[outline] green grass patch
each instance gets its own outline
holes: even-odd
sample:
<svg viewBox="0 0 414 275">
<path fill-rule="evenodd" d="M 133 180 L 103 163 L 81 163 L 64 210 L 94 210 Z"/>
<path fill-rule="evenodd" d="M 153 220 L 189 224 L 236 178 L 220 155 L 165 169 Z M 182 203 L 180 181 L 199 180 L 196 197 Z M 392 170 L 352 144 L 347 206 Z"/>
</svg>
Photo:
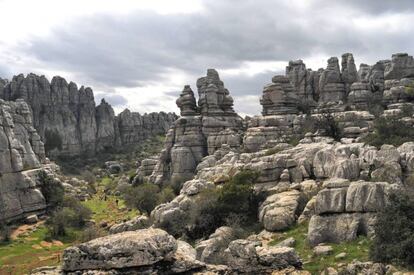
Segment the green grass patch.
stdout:
<svg viewBox="0 0 414 275">
<path fill-rule="evenodd" d="M 313 255 L 313 249 L 308 245 L 306 236 L 308 228 L 308 224 L 302 224 L 296 226 L 285 232 L 277 234 L 275 238 L 268 245 L 275 245 L 281 241 L 288 238 L 293 237 L 296 242 L 294 247 L 304 263 L 303 268 L 313 274 L 318 274 L 326 268 L 331 267 L 337 268 L 337 265 L 341 263 L 347 264 L 356 259 L 360 261 L 369 261 L 369 249 L 371 242 L 368 238 L 362 236 L 351 242 L 346 242 L 339 244 L 329 244 L 333 249 L 332 255 L 318 256 Z M 342 252 L 346 252 L 346 257 L 342 259 L 335 259 L 335 256 Z"/>
</svg>

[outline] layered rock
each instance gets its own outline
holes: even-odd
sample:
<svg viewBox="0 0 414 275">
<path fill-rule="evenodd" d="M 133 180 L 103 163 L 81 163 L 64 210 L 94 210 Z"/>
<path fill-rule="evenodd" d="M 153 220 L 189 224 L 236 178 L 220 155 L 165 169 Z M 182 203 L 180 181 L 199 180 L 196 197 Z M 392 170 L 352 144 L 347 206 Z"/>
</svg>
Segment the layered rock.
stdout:
<svg viewBox="0 0 414 275">
<path fill-rule="evenodd" d="M 392 59 L 391 62 L 387 63 L 385 67 L 384 74 L 384 79 L 387 80 L 394 79 L 398 79 L 414 77 L 414 60 L 412 56 L 410 56 L 406 53 L 398 53 L 392 55 Z"/>
<path fill-rule="evenodd" d="M 331 242 L 338 243 L 344 241 L 350 241 L 355 239 L 360 235 L 372 235 L 375 222 L 375 214 L 386 206 L 387 195 L 395 186 L 385 182 L 367 182 L 363 181 L 351 182 L 347 182 L 341 181 L 339 185 L 335 181 L 325 184 L 326 188 L 320 191 L 316 197 L 315 206 L 315 214 L 310 220 L 308 234 L 308 240 L 311 245 L 316 245 L 320 243 Z"/>
<path fill-rule="evenodd" d="M 50 83 L 45 77 L 32 74 L 25 76 L 21 74 L 13 78 L 0 92 L 0 97 L 6 100 L 24 99 L 28 104 L 33 117 L 33 124 L 46 146 L 47 153 L 52 156 L 90 154 L 110 148 L 116 148 L 120 145 L 124 146 L 134 144 L 152 136 L 164 134 L 176 118 L 175 114 L 155 113 L 142 115 L 126 110 L 116 118 L 112 107 L 104 101 L 96 108 L 92 89 L 83 87 L 78 88 L 76 84 L 72 82 L 68 83 L 64 78 L 55 76 Z"/>
<path fill-rule="evenodd" d="M 331 57 L 328 61 L 327 68 L 322 72 L 319 83 L 320 93 L 319 101 L 322 103 L 330 103 L 328 102 L 340 103 L 344 101 L 346 96 L 345 85 L 342 79 L 341 73 L 337 57 Z"/>
<path fill-rule="evenodd" d="M 181 110 L 182 117 L 176 120 L 167 135 L 164 148 L 152 175 L 149 180 L 158 184 L 168 180 L 175 182 L 183 182 L 193 177 L 196 167 L 206 155 L 212 154 L 225 143 L 233 147 L 239 147 L 241 142 L 241 138 L 238 132 L 243 129 L 243 121 L 233 110 L 233 100 L 219 77 L 217 71 L 209 69 L 206 77 L 201 78 L 197 81 L 198 95 L 199 93 L 198 108 L 195 104 L 194 94 L 189 86 L 185 86 L 183 91 L 177 101 L 177 105 Z"/>
<path fill-rule="evenodd" d="M 15 102 L 7 102 L 0 99 L 0 221 L 10 221 L 23 218 L 33 214 L 43 213 L 46 207 L 46 202 L 39 188 L 39 183 L 36 176 L 41 167 L 41 162 L 45 161 L 45 155 L 44 148 L 39 136 L 33 127 L 31 114 L 27 105 L 22 99 Z"/>
<path fill-rule="evenodd" d="M 269 115 L 294 114 L 298 112 L 297 108 L 298 104 L 298 98 L 294 88 L 287 77 L 283 76 L 276 76 L 272 78 L 272 83 L 265 86 L 263 91 L 263 95 L 261 99 L 260 98 L 260 103 L 263 107 L 263 111 L 262 113 L 264 116 Z"/>
</svg>

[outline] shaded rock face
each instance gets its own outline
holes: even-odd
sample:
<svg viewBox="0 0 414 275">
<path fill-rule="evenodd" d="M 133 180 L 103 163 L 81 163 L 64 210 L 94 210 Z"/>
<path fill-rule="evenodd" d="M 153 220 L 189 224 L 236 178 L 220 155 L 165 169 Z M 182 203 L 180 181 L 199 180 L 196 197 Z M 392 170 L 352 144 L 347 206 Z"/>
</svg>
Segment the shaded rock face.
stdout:
<svg viewBox="0 0 414 275">
<path fill-rule="evenodd" d="M 36 214 L 44 212 L 46 205 L 45 200 L 37 185 L 36 178 L 37 170 L 41 168 L 41 164 L 45 159 L 44 147 L 39 135 L 33 127 L 31 114 L 27 105 L 22 99 L 15 102 L 9 102 L 0 100 L 0 221 L 10 221 L 23 218 L 32 214 Z"/>
<path fill-rule="evenodd" d="M 375 222 L 375 214 L 385 207 L 388 194 L 395 186 L 385 182 L 372 182 L 359 181 L 350 183 L 343 182 L 341 188 L 334 185 L 328 185 L 326 189 L 321 190 L 317 195 L 314 207 L 316 215 L 312 216 L 309 223 L 308 240 L 311 245 L 316 245 L 320 243 L 329 242 L 338 243 L 344 241 L 350 241 L 355 239 L 360 235 L 372 235 Z"/>
<path fill-rule="evenodd" d="M 263 91 L 263 95 L 259 102 L 263 106 L 263 110 L 262 114 L 265 115 L 293 114 L 297 113 L 298 99 L 297 94 L 294 89 L 288 78 L 284 76 L 276 76 L 272 78 L 272 83 L 265 86 Z"/>
<path fill-rule="evenodd" d="M 116 118 L 111 106 L 103 100 L 96 108 L 92 89 L 83 87 L 78 88 L 76 84 L 72 82 L 68 83 L 63 77 L 55 76 L 50 83 L 45 77 L 32 74 L 25 76 L 21 74 L 13 78 L 0 92 L 0 98 L 14 101 L 20 98 L 25 100 L 28 104 L 33 117 L 33 125 L 45 143 L 47 153 L 52 156 L 67 155 L 93 154 L 104 149 L 121 145 L 129 145 L 154 135 L 165 134 L 165 132 L 176 118 L 175 114 L 155 113 L 142 115 L 125 111 Z"/>
<path fill-rule="evenodd" d="M 344 101 L 345 97 L 345 85 L 342 78 L 338 61 L 337 57 L 331 57 L 328 61 L 327 67 L 322 73 L 319 81 L 320 93 L 319 101 L 323 103 Z"/>
<path fill-rule="evenodd" d="M 213 69 L 208 69 L 206 77 L 201 78 L 197 81 L 198 95 L 199 93 L 198 107 L 195 103 L 194 94 L 189 86 L 185 86 L 183 91 L 177 101 L 177 104 L 181 111 L 182 117 L 176 120 L 171 128 L 168 132 L 164 147 L 153 173 L 149 181 L 159 184 L 167 180 L 183 182 L 193 177 L 197 166 L 206 155 L 212 154 L 221 147 L 222 144 L 228 144 L 234 148 L 240 147 L 241 141 L 241 137 L 239 133 L 243 128 L 243 120 L 233 111 L 233 100 L 226 89 L 217 72 Z"/>
</svg>

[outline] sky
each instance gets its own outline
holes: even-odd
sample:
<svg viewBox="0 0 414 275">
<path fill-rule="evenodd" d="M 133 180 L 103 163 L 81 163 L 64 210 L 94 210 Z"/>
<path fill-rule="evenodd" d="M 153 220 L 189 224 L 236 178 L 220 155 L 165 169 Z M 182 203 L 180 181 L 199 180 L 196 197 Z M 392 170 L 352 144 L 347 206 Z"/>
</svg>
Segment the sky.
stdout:
<svg viewBox="0 0 414 275">
<path fill-rule="evenodd" d="M 119 112 L 126 108 L 138 112 L 169 111 L 180 112 L 174 103 L 184 85 L 189 84 L 196 93 L 196 79 L 204 76 L 208 68 L 216 68 L 234 99 L 236 111 L 243 115 L 259 114 L 261 110 L 259 99 L 264 85 L 270 82 L 273 75 L 283 74 L 289 60 L 303 59 L 308 68 L 317 69 L 326 66 L 327 58 L 349 52 L 353 53 L 357 67 L 362 63 L 372 64 L 379 60 L 391 58 L 392 53 L 405 52 L 414 55 L 414 0 L 346 0 L 341 1 L 321 0 L 83 0 L 0 0 L 0 77 L 11 79 L 13 75 L 32 72 L 49 78 L 58 75 L 94 90 L 96 104 L 104 97 Z"/>
</svg>

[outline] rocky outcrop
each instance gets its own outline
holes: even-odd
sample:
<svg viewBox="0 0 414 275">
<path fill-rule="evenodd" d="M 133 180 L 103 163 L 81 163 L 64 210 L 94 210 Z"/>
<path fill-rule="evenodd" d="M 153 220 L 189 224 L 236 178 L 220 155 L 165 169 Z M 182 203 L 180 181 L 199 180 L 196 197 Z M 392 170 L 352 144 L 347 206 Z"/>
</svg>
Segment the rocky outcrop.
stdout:
<svg viewBox="0 0 414 275">
<path fill-rule="evenodd" d="M 238 132 L 243 129 L 243 121 L 233 110 L 233 100 L 228 91 L 219 77 L 217 71 L 209 69 L 206 77 L 201 78 L 197 81 L 198 95 L 199 93 L 198 107 L 195 103 L 194 93 L 189 86 L 185 86 L 183 91 L 177 101 L 177 105 L 181 110 L 182 117 L 179 118 L 168 132 L 164 147 L 150 180 L 158 184 L 166 181 L 177 182 L 183 182 L 193 177 L 197 166 L 206 155 L 213 154 L 224 143 L 228 144 L 234 147 L 239 147 L 241 142 L 241 138 Z"/>
<path fill-rule="evenodd" d="M 150 223 L 148 217 L 141 215 L 143 216 L 138 216 L 128 221 L 118 224 L 111 226 L 109 230 L 110 234 L 114 234 L 129 231 L 134 231 L 142 229 L 149 227 Z"/>
<path fill-rule="evenodd" d="M 339 185 L 334 182 L 326 183 L 326 188 L 320 191 L 316 197 L 315 206 L 315 215 L 310 220 L 308 232 L 308 240 L 311 245 L 316 245 L 320 243 L 331 242 L 338 243 L 344 241 L 350 241 L 355 239 L 360 235 L 372 235 L 375 222 L 375 214 L 385 207 L 388 194 L 395 186 L 385 182 L 371 182 L 359 181 L 350 183 L 341 181 Z"/>
<path fill-rule="evenodd" d="M 331 103 L 329 102 L 338 103 L 343 103 L 345 99 L 346 94 L 345 87 L 345 83 L 343 82 L 337 57 L 331 57 L 328 61 L 327 68 L 323 71 L 321 75 L 319 84 L 320 90 L 320 94 L 319 101 L 322 103 Z"/>
<path fill-rule="evenodd" d="M 37 180 L 37 174 L 41 167 L 41 163 L 45 161 L 45 157 L 44 148 L 39 136 L 33 127 L 31 114 L 27 105 L 22 99 L 15 102 L 9 102 L 0 100 L 0 221 L 10 221 L 18 219 L 22 219 L 33 214 L 43 213 L 46 207 L 46 202 L 39 188 L 39 183 Z"/>
<path fill-rule="evenodd" d="M 27 102 L 33 117 L 33 124 L 45 144 L 47 153 L 52 156 L 90 154 L 110 148 L 116 148 L 133 144 L 155 135 L 163 135 L 177 117 L 173 114 L 159 113 L 154 113 L 142 115 L 126 110 L 116 117 L 111 106 L 103 100 L 96 108 L 92 88 L 79 87 L 73 82 L 68 83 L 64 78 L 55 76 L 50 83 L 45 77 L 32 74 L 25 76 L 21 74 L 15 77 L 0 90 L 0 98 L 14 101 L 18 99 L 22 99 Z"/>
<path fill-rule="evenodd" d="M 297 108 L 298 104 L 298 96 L 288 78 L 284 76 L 276 76 L 272 78 L 272 83 L 265 86 L 263 91 L 263 95 L 261 99 L 260 98 L 260 103 L 263 107 L 263 111 L 262 113 L 264 116 L 269 115 L 294 114 L 298 112 Z"/>
<path fill-rule="evenodd" d="M 206 265 L 195 260 L 193 253 L 189 253 L 190 248 L 185 243 L 177 241 L 171 236 L 164 231 L 159 229 L 144 229 L 142 230 L 125 232 L 96 239 L 89 242 L 65 249 L 62 257 L 63 261 L 62 270 L 65 272 L 90 272 L 97 271 L 110 272 L 114 274 L 125 272 L 132 272 L 138 274 L 148 274 L 152 273 L 161 274 L 176 274 L 193 270 L 199 270 Z"/>
</svg>

